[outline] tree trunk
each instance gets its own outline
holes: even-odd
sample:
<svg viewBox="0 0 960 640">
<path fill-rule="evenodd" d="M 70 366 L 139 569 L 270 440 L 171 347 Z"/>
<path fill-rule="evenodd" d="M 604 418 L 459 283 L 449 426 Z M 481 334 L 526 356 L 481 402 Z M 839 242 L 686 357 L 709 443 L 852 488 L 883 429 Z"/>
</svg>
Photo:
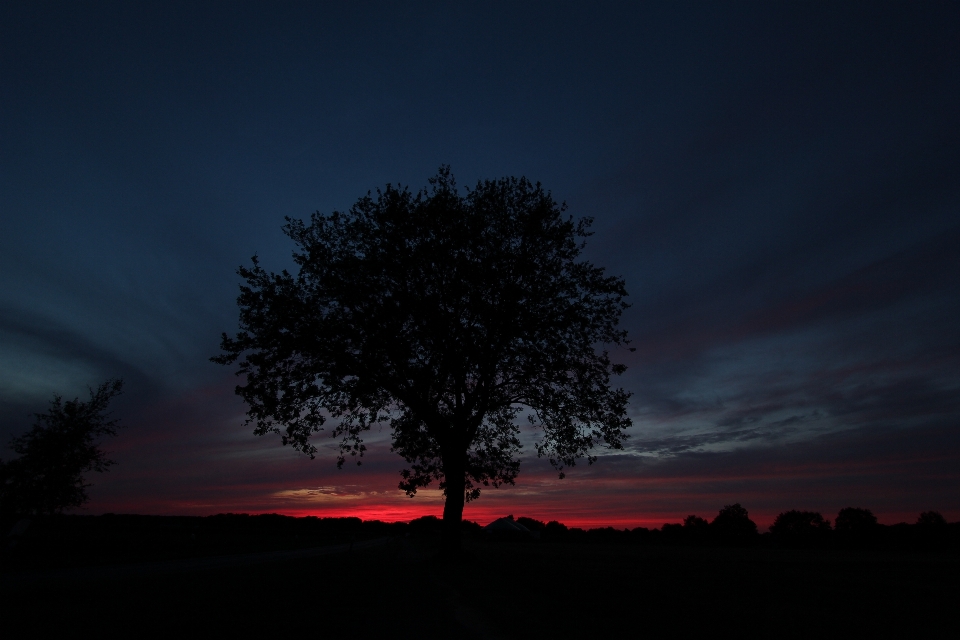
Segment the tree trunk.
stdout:
<svg viewBox="0 0 960 640">
<path fill-rule="evenodd" d="M 461 526 L 465 501 L 465 483 L 463 471 L 456 471 L 449 473 L 445 471 L 445 491 L 446 495 L 443 516 L 443 544 L 446 551 L 452 554 L 458 553 L 461 548 Z"/>
</svg>

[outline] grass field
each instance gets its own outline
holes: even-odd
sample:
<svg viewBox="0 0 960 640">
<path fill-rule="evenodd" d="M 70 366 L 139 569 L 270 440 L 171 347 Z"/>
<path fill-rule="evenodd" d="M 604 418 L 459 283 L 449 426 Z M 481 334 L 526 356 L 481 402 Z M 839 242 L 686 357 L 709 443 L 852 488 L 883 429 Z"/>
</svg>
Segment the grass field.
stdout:
<svg viewBox="0 0 960 640">
<path fill-rule="evenodd" d="M 709 635 L 801 638 L 812 637 L 924 635 L 954 626 L 960 598 L 960 556 L 954 552 L 821 551 L 515 543 L 467 539 L 462 559 L 445 563 L 430 539 L 399 538 L 371 547 L 322 556 L 228 567 L 135 573 L 113 578 L 77 570 L 66 578 L 59 573 L 31 584 L 7 581 L 1 589 L 4 628 L 30 633 L 52 632 L 117 634 L 178 633 L 308 634 L 317 638 L 388 637 L 392 638 L 689 637 Z"/>
</svg>

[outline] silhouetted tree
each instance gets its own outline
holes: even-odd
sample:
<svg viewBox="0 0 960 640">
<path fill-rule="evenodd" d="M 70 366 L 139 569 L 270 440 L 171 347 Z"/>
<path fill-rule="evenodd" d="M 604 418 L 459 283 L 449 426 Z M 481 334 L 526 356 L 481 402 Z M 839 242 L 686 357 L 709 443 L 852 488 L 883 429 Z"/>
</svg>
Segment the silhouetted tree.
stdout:
<svg viewBox="0 0 960 640">
<path fill-rule="evenodd" d="M 478 498 L 481 487 L 513 484 L 519 469 L 518 414 L 526 407 L 530 424 L 542 430 L 536 453 L 547 457 L 563 478 L 565 470 L 600 444 L 619 449 L 630 421 L 626 414 L 627 392 L 610 387 L 610 376 L 625 371 L 595 345 L 626 343 L 626 333 L 617 329 L 626 294 L 623 281 L 580 259 L 591 219 L 574 220 L 540 185 L 516 177 L 483 182 L 461 194 L 448 168 L 442 168 L 419 193 L 390 186 L 360 199 L 348 212 L 315 213 L 308 222 L 288 219 L 283 231 L 294 241 L 298 274 L 267 272 L 254 257 L 252 267 L 241 267 L 240 331 L 234 338 L 223 334 L 219 364 L 237 362 L 246 382 L 235 390 L 244 398 L 256 434 L 279 433 L 283 442 L 313 457 L 316 449 L 309 438 L 333 417 L 332 436 L 341 440 L 338 464 L 365 451 L 362 434 L 375 423 L 391 424 L 393 449 L 407 461 L 399 487 L 412 496 L 436 479 L 445 495 L 444 520 L 449 543 L 457 546 L 464 502 Z"/>
<path fill-rule="evenodd" d="M 542 539 L 549 541 L 560 541 L 566 539 L 568 532 L 568 528 L 563 524 L 558 521 L 553 520 L 546 523 L 545 527 L 542 534 Z"/>
<path fill-rule="evenodd" d="M 770 529 L 772 535 L 794 535 L 805 534 L 816 531 L 830 530 L 830 522 L 824 519 L 820 513 L 816 512 L 796 510 L 779 513 Z"/>
<path fill-rule="evenodd" d="M 770 532 L 774 539 L 791 544 L 798 544 L 805 545 L 825 542 L 825 536 L 831 531 L 830 522 L 824 519 L 819 512 L 791 510 L 779 514 L 770 528 Z"/>
<path fill-rule="evenodd" d="M 708 540 L 710 536 L 710 526 L 708 521 L 701 517 L 694 515 L 688 515 L 683 522 L 683 530 L 684 536 L 689 542 L 698 543 L 702 543 Z"/>
<path fill-rule="evenodd" d="M 835 536 L 840 545 L 861 546 L 877 542 L 882 531 L 875 515 L 868 509 L 848 507 L 839 511 L 834 524 Z"/>
<path fill-rule="evenodd" d="M 947 523 L 946 519 L 938 511 L 927 511 L 921 513 L 918 517 L 916 524 L 919 526 L 927 528 L 935 528 L 946 527 Z"/>
<path fill-rule="evenodd" d="M 437 535 L 441 534 L 443 530 L 442 521 L 434 515 L 427 515 L 411 520 L 409 524 L 409 528 L 410 532 L 416 535 L 428 535 L 433 534 Z"/>
<path fill-rule="evenodd" d="M 724 506 L 710 524 L 711 529 L 719 540 L 728 543 L 740 544 L 748 542 L 756 537 L 758 533 L 756 524 L 749 519 L 747 510 L 738 503 Z"/>
<path fill-rule="evenodd" d="M 949 531 L 949 526 L 946 520 L 942 514 L 936 511 L 928 511 L 920 513 L 914 527 L 912 527 L 911 537 L 914 545 L 918 545 L 922 548 L 936 548 L 941 546 L 947 542 Z"/>
<path fill-rule="evenodd" d="M 837 515 L 834 527 L 837 532 L 854 534 L 864 532 L 872 531 L 879 525 L 876 516 L 868 509 L 848 507 L 840 510 Z"/>
<path fill-rule="evenodd" d="M 709 525 L 708 521 L 696 515 L 688 515 L 683 522 L 683 528 L 690 530 L 702 530 L 708 527 Z"/>
<path fill-rule="evenodd" d="M 122 391 L 122 379 L 106 381 L 95 390 L 90 389 L 90 401 L 63 401 L 61 396 L 55 395 L 47 412 L 36 414 L 36 421 L 28 433 L 12 439 L 10 446 L 19 457 L 7 462 L 0 461 L 0 513 L 6 519 L 22 516 L 56 513 L 68 508 L 82 505 L 88 498 L 86 490 L 91 484 L 84 482 L 84 474 L 91 471 L 102 472 L 113 464 L 99 447 L 99 439 L 117 434 L 118 420 L 111 419 L 107 410 L 110 400 Z"/>
</svg>

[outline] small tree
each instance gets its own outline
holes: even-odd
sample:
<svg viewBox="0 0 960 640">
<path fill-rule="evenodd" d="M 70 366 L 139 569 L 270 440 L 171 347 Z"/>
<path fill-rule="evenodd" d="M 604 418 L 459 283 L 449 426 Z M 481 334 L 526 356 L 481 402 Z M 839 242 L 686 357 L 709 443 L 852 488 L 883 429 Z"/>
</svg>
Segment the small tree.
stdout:
<svg viewBox="0 0 960 640">
<path fill-rule="evenodd" d="M 60 395 L 55 395 L 47 412 L 36 414 L 36 420 L 29 432 L 12 439 L 10 446 L 19 457 L 7 462 L 0 461 L 0 513 L 6 518 L 22 516 L 57 513 L 67 508 L 79 506 L 89 500 L 86 490 L 91 484 L 84 482 L 84 474 L 91 471 L 103 472 L 115 462 L 108 459 L 98 445 L 100 438 L 117 435 L 118 420 L 110 419 L 107 408 L 111 399 L 122 392 L 122 379 L 106 381 L 95 390 L 90 389 L 90 400 L 85 402 L 78 400 L 64 401 Z"/>
<path fill-rule="evenodd" d="M 792 544 L 807 544 L 822 543 L 831 530 L 829 519 L 825 520 L 819 512 L 791 510 L 779 514 L 770 528 L 770 532 L 774 539 L 783 541 Z"/>
<path fill-rule="evenodd" d="M 839 545 L 854 546 L 862 546 L 876 542 L 881 532 L 881 528 L 875 515 L 868 509 L 851 507 L 847 507 L 840 510 L 837 515 L 834 524 L 835 537 Z"/>
<path fill-rule="evenodd" d="M 878 525 L 878 520 L 871 510 L 860 508 L 848 507 L 840 510 L 835 520 L 835 529 L 838 533 L 851 534 L 861 534 L 874 531 Z"/>
<path fill-rule="evenodd" d="M 918 517 L 916 524 L 921 527 L 932 529 L 946 527 L 947 522 L 943 515 L 937 511 L 927 511 L 921 513 Z"/>
<path fill-rule="evenodd" d="M 701 531 L 707 529 L 709 525 L 708 521 L 696 515 L 689 515 L 683 519 L 683 525 L 684 529 L 692 531 Z"/>
<path fill-rule="evenodd" d="M 710 537 L 711 529 L 708 521 L 701 517 L 691 514 L 684 518 L 683 523 L 683 533 L 686 540 L 691 542 L 700 543 L 707 541 Z"/>
<path fill-rule="evenodd" d="M 748 516 L 748 511 L 739 504 L 739 502 L 732 505 L 725 505 L 710 523 L 711 529 L 719 540 L 728 543 L 742 544 L 750 541 L 758 535 L 757 526 Z"/>
<path fill-rule="evenodd" d="M 248 417 L 258 435 L 277 432 L 284 443 L 313 457 L 317 449 L 309 440 L 332 417 L 336 422 L 330 434 L 340 440 L 339 464 L 366 451 L 361 434 L 376 423 L 388 422 L 392 428 L 392 449 L 407 461 L 399 486 L 410 496 L 437 480 L 445 495 L 444 524 L 448 543 L 457 546 L 464 503 L 480 496 L 481 487 L 512 484 L 519 471 L 518 414 L 527 407 L 529 423 L 542 431 L 536 453 L 547 457 L 563 478 L 565 469 L 600 444 L 620 449 L 628 425 L 626 391 L 610 388 L 610 376 L 625 370 L 596 345 L 626 343 L 626 333 L 617 329 L 626 294 L 623 281 L 580 259 L 590 220 L 573 221 L 541 186 L 516 177 L 483 182 L 461 194 L 448 168 L 442 168 L 425 191 L 391 187 L 360 199 L 347 213 L 314 214 L 308 223 L 288 218 L 283 230 L 298 246 L 293 256 L 299 273 L 268 273 L 257 261 L 237 271 L 245 281 L 238 299 L 241 331 L 234 337 L 223 334 L 219 364 L 237 362 L 246 382 L 235 389 L 248 405 Z"/>
</svg>

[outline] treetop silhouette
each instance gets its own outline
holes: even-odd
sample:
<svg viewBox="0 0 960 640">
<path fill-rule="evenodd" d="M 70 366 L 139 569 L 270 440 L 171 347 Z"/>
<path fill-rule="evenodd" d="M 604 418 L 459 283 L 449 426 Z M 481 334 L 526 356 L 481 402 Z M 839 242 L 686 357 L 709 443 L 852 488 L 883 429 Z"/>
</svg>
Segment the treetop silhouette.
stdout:
<svg viewBox="0 0 960 640">
<path fill-rule="evenodd" d="M 55 395 L 47 412 L 35 414 L 36 421 L 28 432 L 11 440 L 11 449 L 20 456 L 7 462 L 0 461 L 0 514 L 4 519 L 13 517 L 57 513 L 67 508 L 80 506 L 88 500 L 86 490 L 91 484 L 84 482 L 84 474 L 92 471 L 104 473 L 113 463 L 99 447 L 99 440 L 106 436 L 115 436 L 120 422 L 111 418 L 107 409 L 111 399 L 122 392 L 122 379 L 115 379 L 103 383 L 95 390 L 91 389 L 89 401 L 73 400 L 63 401 L 61 396 Z"/>
<path fill-rule="evenodd" d="M 859 533 L 873 531 L 878 525 L 878 520 L 871 510 L 867 509 L 852 507 L 848 507 L 840 510 L 835 521 L 835 531 L 843 533 Z"/>
<path fill-rule="evenodd" d="M 689 515 L 683 519 L 683 528 L 690 530 L 704 530 L 709 527 L 709 522 L 703 518 L 695 515 Z"/>
<path fill-rule="evenodd" d="M 626 370 L 597 345 L 627 345 L 626 333 L 617 327 L 627 296 L 622 280 L 580 258 L 591 219 L 574 220 L 542 187 L 523 178 L 488 179 L 461 193 L 448 167 L 442 167 L 426 189 L 416 192 L 391 185 L 359 199 L 348 212 L 314 213 L 308 222 L 286 218 L 285 232 L 295 244 L 296 274 L 267 272 L 254 256 L 252 266 L 241 267 L 240 330 L 233 338 L 223 333 L 218 364 L 235 363 L 246 380 L 235 390 L 248 404 L 248 422 L 257 434 L 278 433 L 284 443 L 313 457 L 317 449 L 309 439 L 332 421 L 331 436 L 340 439 L 339 463 L 364 456 L 363 433 L 379 422 L 392 426 L 392 449 L 407 461 L 399 486 L 411 496 L 436 480 L 445 494 L 444 523 L 449 540 L 457 545 L 464 502 L 478 498 L 482 487 L 513 484 L 519 470 L 519 418 L 525 410 L 528 423 L 541 431 L 536 454 L 548 458 L 560 476 L 581 457 L 592 463 L 597 444 L 619 449 L 631 423 L 625 412 L 629 393 L 611 387 L 610 378 Z"/>
<path fill-rule="evenodd" d="M 748 517 L 748 511 L 739 504 L 739 502 L 732 505 L 726 505 L 719 511 L 717 516 L 710 522 L 710 527 L 722 540 L 734 542 L 747 542 L 758 535 L 757 525 Z"/>
<path fill-rule="evenodd" d="M 822 514 L 818 512 L 799 510 L 790 510 L 781 513 L 777 516 L 770 528 L 770 532 L 774 539 L 789 544 L 807 545 L 824 543 L 829 537 L 831 530 L 830 521 L 823 518 Z"/>
<path fill-rule="evenodd" d="M 934 528 L 945 527 L 947 523 L 946 519 L 937 511 L 927 511 L 921 513 L 918 517 L 916 524 L 922 527 Z"/>
</svg>

